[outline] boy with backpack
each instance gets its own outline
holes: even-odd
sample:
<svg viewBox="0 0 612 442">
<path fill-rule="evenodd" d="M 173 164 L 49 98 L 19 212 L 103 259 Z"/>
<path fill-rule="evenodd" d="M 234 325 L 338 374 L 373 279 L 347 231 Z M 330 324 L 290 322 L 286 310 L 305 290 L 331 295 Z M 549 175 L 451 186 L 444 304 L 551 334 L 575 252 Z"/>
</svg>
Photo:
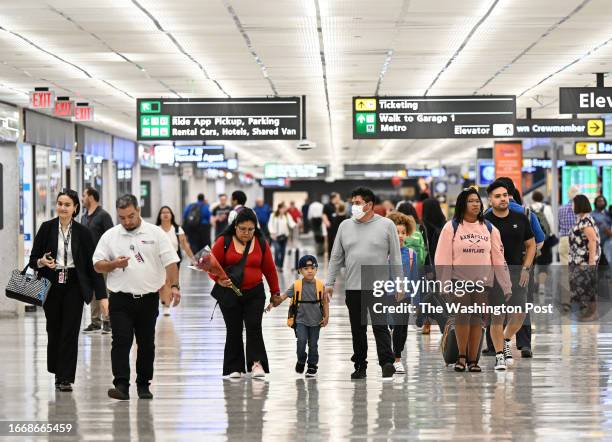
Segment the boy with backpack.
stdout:
<svg viewBox="0 0 612 442">
<path fill-rule="evenodd" d="M 329 304 L 324 292 L 324 285 L 323 281 L 316 279 L 318 264 L 316 258 L 311 255 L 303 255 L 298 262 L 298 270 L 302 277 L 293 283 L 284 294 L 275 296 L 268 306 L 267 311 L 281 304 L 286 298 L 291 298 L 287 323 L 290 327 L 294 328 L 297 339 L 297 362 L 295 368 L 296 373 L 303 374 L 307 362 L 306 377 L 316 377 L 319 357 L 318 350 L 318 343 L 320 328 L 328 325 L 329 313 Z M 308 344 L 308 354 L 305 352 Z"/>
</svg>

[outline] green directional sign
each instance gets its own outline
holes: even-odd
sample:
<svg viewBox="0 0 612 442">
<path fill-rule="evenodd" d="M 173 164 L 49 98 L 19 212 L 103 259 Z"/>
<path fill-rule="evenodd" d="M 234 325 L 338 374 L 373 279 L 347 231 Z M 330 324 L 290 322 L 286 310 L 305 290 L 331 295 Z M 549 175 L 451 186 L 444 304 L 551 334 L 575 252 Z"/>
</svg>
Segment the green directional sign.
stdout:
<svg viewBox="0 0 612 442">
<path fill-rule="evenodd" d="M 168 138 L 170 135 L 170 115 L 141 115 L 140 120 L 140 138 Z"/>
<path fill-rule="evenodd" d="M 376 112 L 357 112 L 355 115 L 355 120 L 356 130 L 358 134 L 367 135 L 371 135 L 376 134 Z"/>
</svg>

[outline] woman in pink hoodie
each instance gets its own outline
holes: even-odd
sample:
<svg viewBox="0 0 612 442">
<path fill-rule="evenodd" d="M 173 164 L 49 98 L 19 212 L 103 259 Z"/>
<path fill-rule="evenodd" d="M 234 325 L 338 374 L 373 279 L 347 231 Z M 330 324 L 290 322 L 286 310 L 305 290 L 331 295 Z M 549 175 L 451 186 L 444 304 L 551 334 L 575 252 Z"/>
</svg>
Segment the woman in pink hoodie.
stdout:
<svg viewBox="0 0 612 442">
<path fill-rule="evenodd" d="M 440 234 L 435 256 L 436 273 L 444 288 L 451 282 L 457 288 L 469 281 L 475 282 L 470 290 L 455 290 L 455 301 L 462 306 L 477 306 L 484 307 L 487 303 L 487 289 L 492 286 L 496 277 L 505 294 L 511 293 L 511 282 L 504 256 L 500 233 L 493 225 L 484 219 L 482 201 L 476 189 L 469 188 L 463 190 L 457 198 L 455 214 L 452 220 L 446 223 Z M 473 313 L 458 312 L 455 316 L 455 330 L 459 355 L 455 367 L 455 371 L 465 371 L 467 362 L 469 372 L 480 372 L 481 370 L 477 363 L 482 331 L 482 315 L 477 311 Z"/>
</svg>

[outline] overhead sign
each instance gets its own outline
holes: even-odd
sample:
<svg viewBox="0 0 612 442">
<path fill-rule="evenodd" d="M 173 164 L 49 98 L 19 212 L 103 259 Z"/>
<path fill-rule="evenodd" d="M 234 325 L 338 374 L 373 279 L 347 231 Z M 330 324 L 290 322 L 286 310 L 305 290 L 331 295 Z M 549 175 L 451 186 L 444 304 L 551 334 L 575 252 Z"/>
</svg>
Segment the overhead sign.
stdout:
<svg viewBox="0 0 612 442">
<path fill-rule="evenodd" d="M 363 177 L 368 178 L 390 178 L 397 176 L 403 178 L 407 177 L 406 164 L 386 164 L 382 163 L 380 164 L 344 164 L 344 176 L 354 178 L 359 178 Z"/>
<path fill-rule="evenodd" d="M 321 178 L 327 176 L 327 168 L 324 166 L 320 166 L 312 164 L 284 164 L 268 163 L 264 165 L 264 178 Z"/>
<path fill-rule="evenodd" d="M 516 121 L 516 136 L 534 138 L 544 137 L 548 138 L 553 137 L 600 137 L 605 136 L 605 120 L 601 119 L 520 119 Z"/>
<path fill-rule="evenodd" d="M 78 102 L 74 110 L 74 121 L 94 121 L 94 110 L 93 106 L 83 105 L 79 105 Z"/>
<path fill-rule="evenodd" d="M 507 142 L 495 142 L 493 152 L 494 156 L 495 174 L 496 177 L 507 177 L 513 180 L 516 190 L 522 191 L 522 143 L 519 141 L 509 141 Z"/>
<path fill-rule="evenodd" d="M 262 98 L 232 98 L 170 99 L 137 99 L 137 127 L 139 140 L 289 140 L 300 140 L 304 132 L 302 110 L 302 99 L 298 97 L 267 97 Z"/>
<path fill-rule="evenodd" d="M 602 169 L 602 194 L 605 198 L 609 205 L 612 200 L 612 166 L 604 166 Z"/>
<path fill-rule="evenodd" d="M 559 90 L 559 113 L 564 114 L 605 113 L 612 113 L 612 87 L 561 87 Z"/>
<path fill-rule="evenodd" d="M 212 161 L 202 161 L 195 164 L 198 169 L 217 169 L 238 170 L 238 160 L 235 158 L 230 158 L 226 160 Z"/>
<path fill-rule="evenodd" d="M 174 161 L 178 163 L 193 162 L 216 162 L 225 160 L 224 150 L 224 146 L 174 146 Z"/>
<path fill-rule="evenodd" d="M 275 179 L 261 179 L 260 183 L 262 187 L 271 188 L 288 188 L 290 183 L 288 179 L 284 178 L 277 178 Z"/>
<path fill-rule="evenodd" d="M 581 141 L 575 142 L 575 151 L 576 155 L 603 154 L 607 154 L 612 153 L 612 140 L 601 140 L 599 141 Z"/>
<path fill-rule="evenodd" d="M 58 97 L 55 103 L 53 114 L 58 117 L 72 117 L 74 113 L 74 101 L 66 99 L 62 99 L 62 97 Z"/>
<path fill-rule="evenodd" d="M 353 139 L 420 139 L 443 138 L 477 138 L 508 137 L 515 136 L 514 127 L 516 115 L 516 96 L 440 96 L 422 97 L 353 97 Z"/>
<path fill-rule="evenodd" d="M 54 107 L 54 92 L 50 91 L 46 88 L 36 88 L 34 92 L 30 92 L 30 106 L 35 109 L 48 109 Z"/>
</svg>

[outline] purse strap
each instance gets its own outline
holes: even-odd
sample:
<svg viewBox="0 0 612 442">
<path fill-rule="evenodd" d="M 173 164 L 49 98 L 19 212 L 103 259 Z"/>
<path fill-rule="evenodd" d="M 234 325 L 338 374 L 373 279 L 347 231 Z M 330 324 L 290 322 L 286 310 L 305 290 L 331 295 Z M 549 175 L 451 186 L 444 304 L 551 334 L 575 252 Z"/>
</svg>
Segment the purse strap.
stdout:
<svg viewBox="0 0 612 442">
<path fill-rule="evenodd" d="M 25 275 L 27 273 L 27 269 L 30 267 L 29 262 L 23 269 L 20 273 L 22 274 L 20 275 Z"/>
<path fill-rule="evenodd" d="M 249 240 L 246 245 L 241 259 L 236 265 L 232 266 L 232 270 L 231 274 L 238 280 L 233 281 L 236 286 L 239 287 L 241 286 L 244 273 L 244 270 L 250 249 L 252 240 Z M 231 275 L 230 278 L 231 280 Z"/>
</svg>

